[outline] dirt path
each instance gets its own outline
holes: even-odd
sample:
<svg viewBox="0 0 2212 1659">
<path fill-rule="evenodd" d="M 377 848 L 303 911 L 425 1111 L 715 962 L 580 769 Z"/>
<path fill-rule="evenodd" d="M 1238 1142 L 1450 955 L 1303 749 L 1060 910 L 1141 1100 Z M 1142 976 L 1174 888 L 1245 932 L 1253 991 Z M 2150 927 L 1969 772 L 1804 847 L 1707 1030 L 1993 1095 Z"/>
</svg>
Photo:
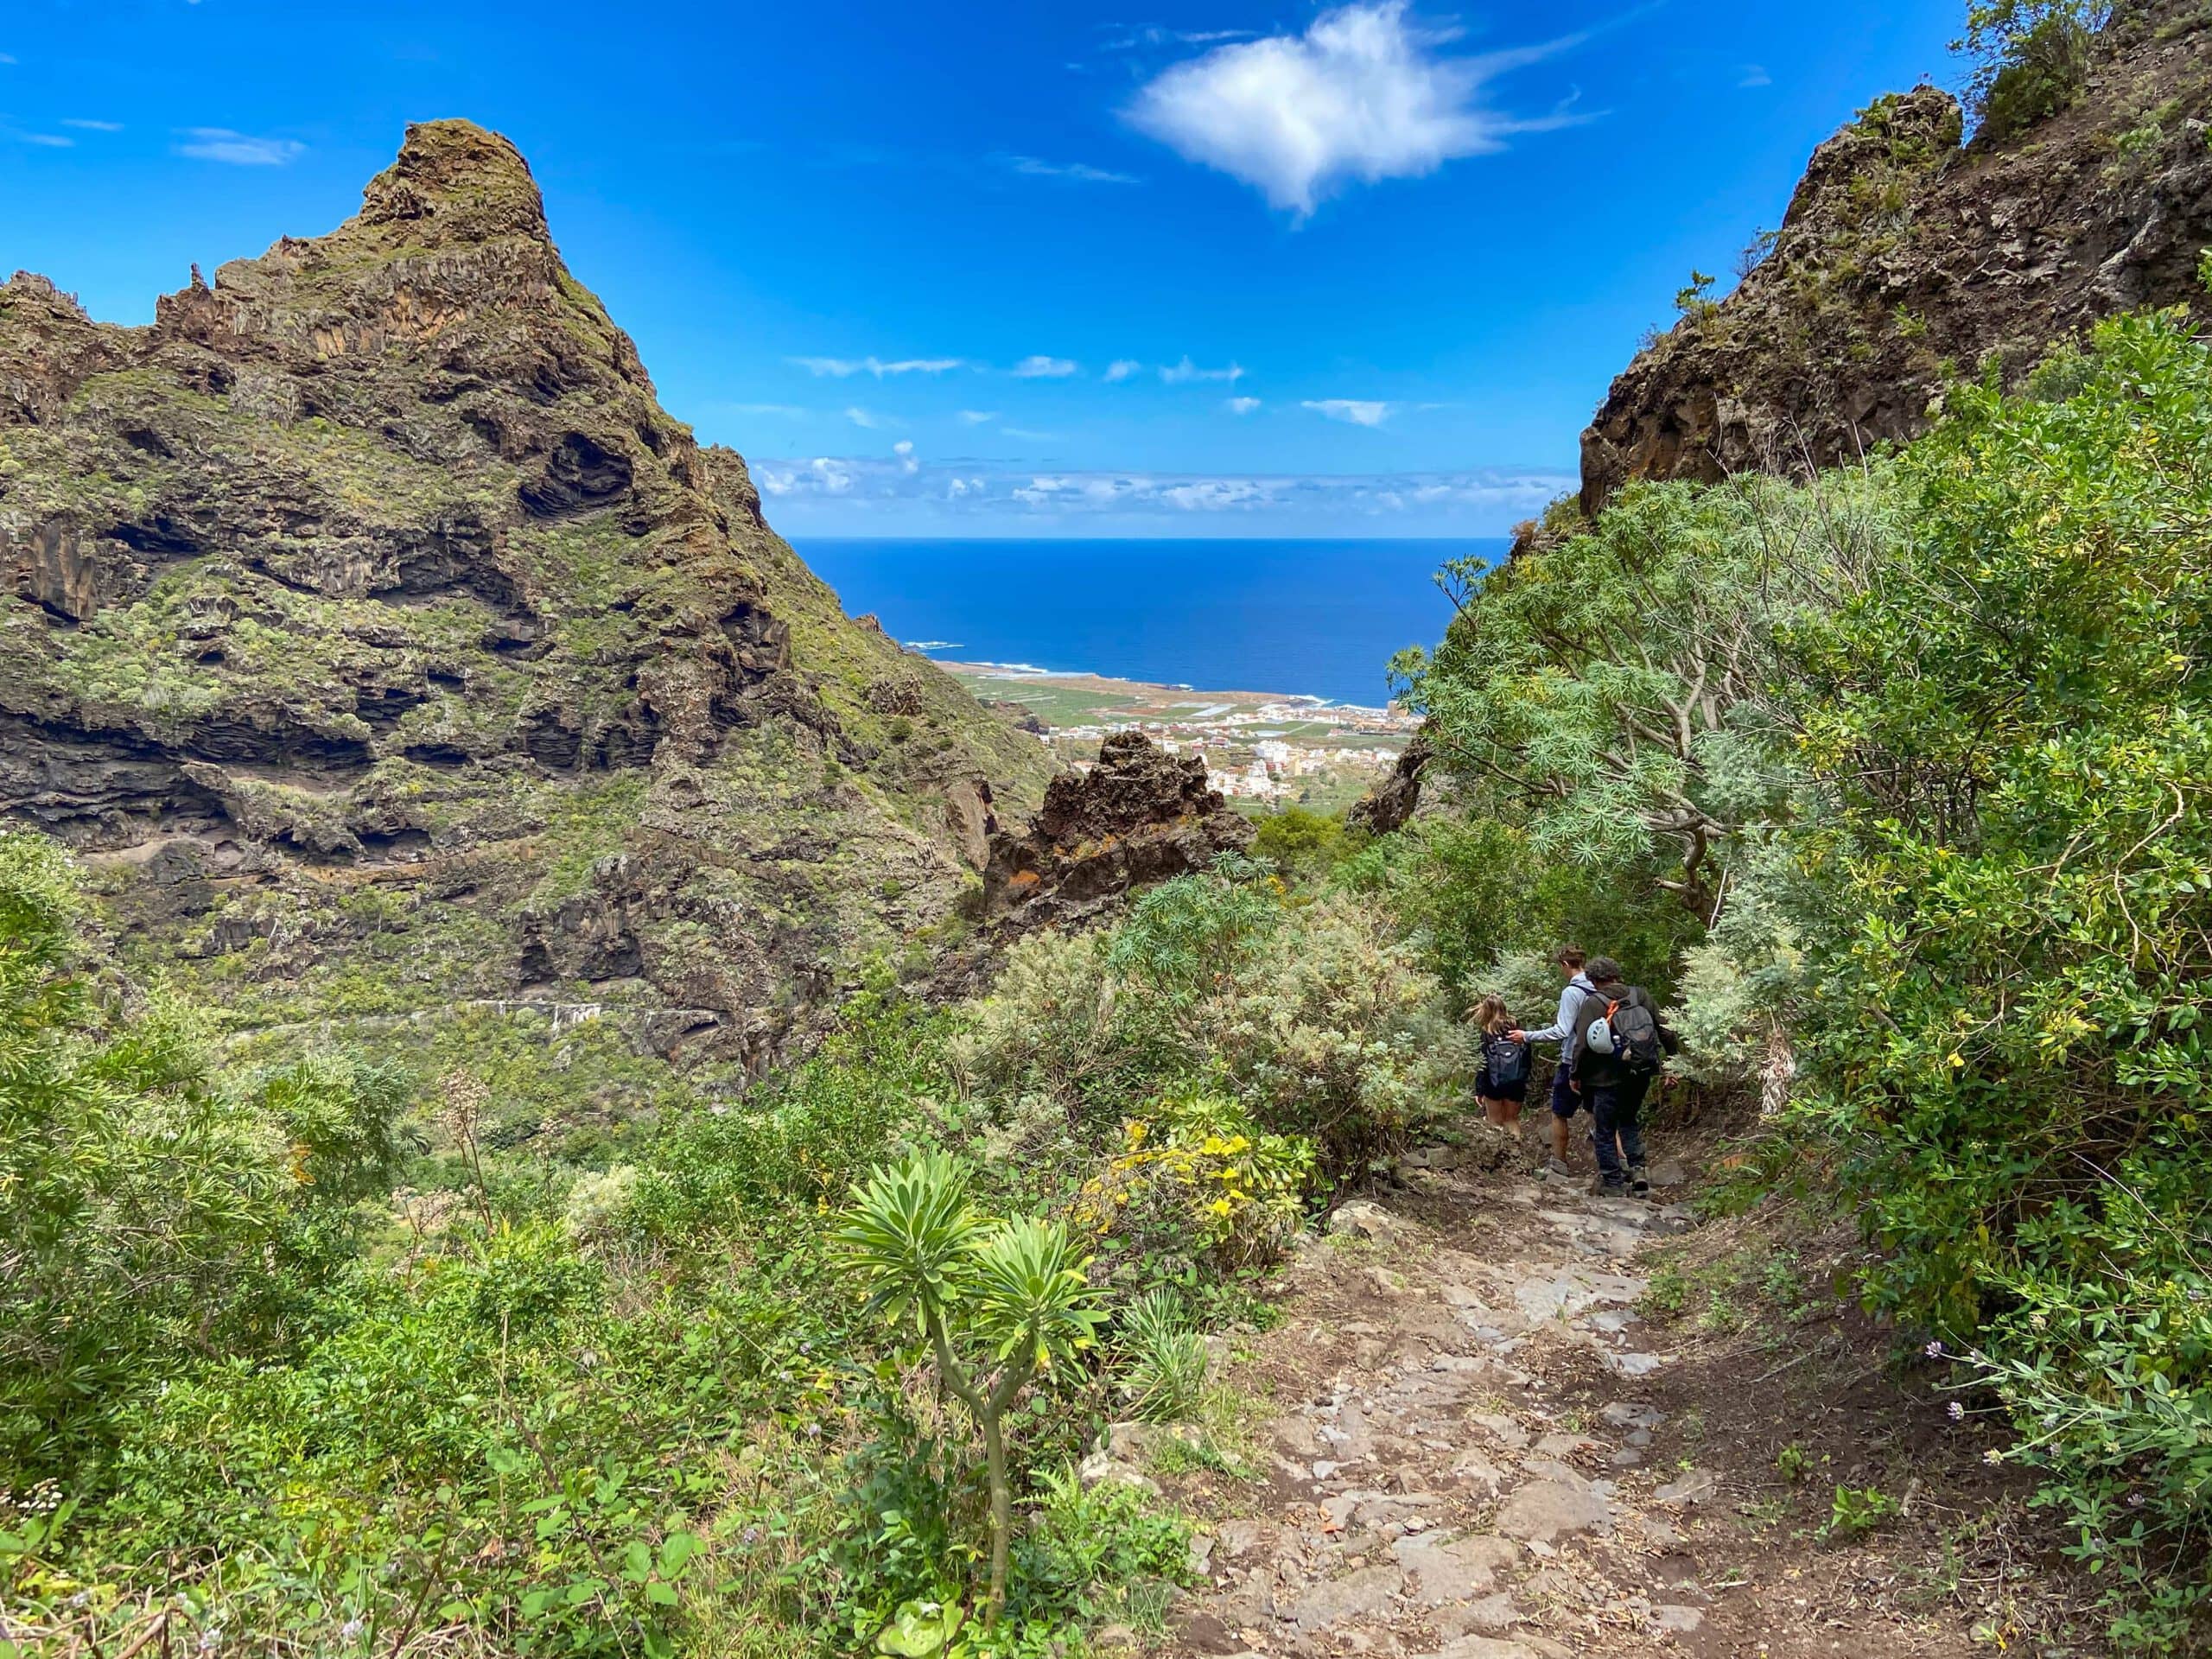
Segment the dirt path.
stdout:
<svg viewBox="0 0 2212 1659">
<path fill-rule="evenodd" d="M 1934 1658 L 1980 1651 L 2003 1620 L 1973 1631 L 1970 1561 L 1936 1590 L 1925 1566 L 1973 1510 L 1917 1491 L 1914 1448 L 1895 1438 L 1896 1386 L 1866 1415 L 1834 1395 L 1868 1376 L 1820 1322 L 1716 1344 L 1644 1318 L 1656 1256 L 1684 1254 L 1699 1242 L 1680 1166 L 1656 1164 L 1657 1203 L 1599 1198 L 1586 1184 L 1535 1177 L 1527 1149 L 1478 1129 L 1475 1147 L 1415 1154 L 1406 1191 L 1339 1211 L 1329 1236 L 1298 1253 L 1281 1293 L 1288 1322 L 1247 1347 L 1225 1370 L 1230 1387 L 1265 1400 L 1243 1471 L 1210 1471 L 1160 1453 L 1159 1431 L 1120 1429 L 1113 1449 L 1128 1470 L 1148 1465 L 1208 1529 L 1196 1548 L 1209 1585 L 1175 1610 L 1172 1652 L 1526 1658 L 1586 1654 Z M 1906 1495 L 1899 1516 L 1848 1542 L 1822 1534 L 1836 1484 L 1871 1468 Z M 1906 1414 L 1943 1427 L 1941 1402 L 1916 1400 Z M 1973 1469 L 1978 1454 L 1968 1446 L 1938 1459 Z"/>
</svg>

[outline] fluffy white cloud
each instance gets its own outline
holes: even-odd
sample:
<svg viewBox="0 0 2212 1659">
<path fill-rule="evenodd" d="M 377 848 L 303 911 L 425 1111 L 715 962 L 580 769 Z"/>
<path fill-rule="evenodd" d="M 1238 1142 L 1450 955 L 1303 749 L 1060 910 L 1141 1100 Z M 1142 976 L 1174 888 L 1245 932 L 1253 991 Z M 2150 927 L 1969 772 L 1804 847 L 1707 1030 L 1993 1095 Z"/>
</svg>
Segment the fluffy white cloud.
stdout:
<svg viewBox="0 0 2212 1659">
<path fill-rule="evenodd" d="M 1325 11 L 1301 35 L 1276 35 L 1221 47 L 1166 70 L 1141 88 L 1124 118 L 1185 157 L 1258 188 L 1274 207 L 1305 215 L 1344 183 L 1424 175 L 1450 160 L 1502 149 L 1509 134 L 1564 124 L 1565 117 L 1520 122 L 1482 108 L 1478 94 L 1494 78 L 1572 42 L 1567 41 L 1478 56 L 1448 56 L 1440 52 L 1457 31 L 1422 27 L 1409 17 L 1406 0 L 1377 0 Z"/>
<path fill-rule="evenodd" d="M 1225 400 L 1224 407 L 1232 413 L 1240 416 L 1248 415 L 1258 410 L 1262 405 L 1260 398 L 1246 396 L 1238 396 Z"/>
<path fill-rule="evenodd" d="M 1071 360 L 1036 354 L 1024 359 L 1014 367 L 1012 372 L 1017 378 L 1059 378 L 1070 377 L 1078 372 L 1079 365 Z"/>
<path fill-rule="evenodd" d="M 957 412 L 957 418 L 964 423 L 971 425 L 982 425 L 998 418 L 998 412 L 970 410 L 963 410 Z"/>
<path fill-rule="evenodd" d="M 1109 365 L 1103 377 L 1108 383 L 1118 383 L 1125 380 L 1141 372 L 1143 365 L 1135 359 L 1117 359 Z"/>
<path fill-rule="evenodd" d="M 789 361 L 818 377 L 848 378 L 866 372 L 876 378 L 912 373 L 937 374 L 963 366 L 966 360 L 959 358 L 940 359 L 882 360 L 872 355 L 855 359 L 824 357 L 792 357 Z"/>
<path fill-rule="evenodd" d="M 1380 426 L 1392 411 L 1393 405 L 1383 401 L 1332 398 L 1303 401 L 1300 407 L 1323 415 L 1328 418 L 1367 427 Z"/>
<path fill-rule="evenodd" d="M 304 152 L 305 145 L 295 140 L 251 136 L 220 128 L 194 128 L 184 130 L 176 151 L 184 156 L 229 164 L 256 166 L 283 165 Z"/>
<path fill-rule="evenodd" d="M 911 440 L 900 440 L 893 445 L 893 454 L 899 457 L 901 472 L 911 477 L 918 474 L 921 463 L 914 452 L 915 448 Z"/>
<path fill-rule="evenodd" d="M 1161 380 L 1171 385 L 1198 381 L 1224 381 L 1233 384 L 1247 372 L 1234 362 L 1221 369 L 1205 369 L 1198 367 L 1186 353 L 1176 365 L 1163 366 L 1160 372 Z"/>
<path fill-rule="evenodd" d="M 868 429 L 876 429 L 884 424 L 884 417 L 862 407 L 852 406 L 844 410 L 845 417 L 856 426 Z"/>
<path fill-rule="evenodd" d="M 998 159 L 1010 170 L 1024 175 L 1059 179 L 1077 182 L 1134 185 L 1143 182 L 1138 176 L 1079 162 L 1054 162 L 1027 156 L 1007 156 Z"/>
</svg>

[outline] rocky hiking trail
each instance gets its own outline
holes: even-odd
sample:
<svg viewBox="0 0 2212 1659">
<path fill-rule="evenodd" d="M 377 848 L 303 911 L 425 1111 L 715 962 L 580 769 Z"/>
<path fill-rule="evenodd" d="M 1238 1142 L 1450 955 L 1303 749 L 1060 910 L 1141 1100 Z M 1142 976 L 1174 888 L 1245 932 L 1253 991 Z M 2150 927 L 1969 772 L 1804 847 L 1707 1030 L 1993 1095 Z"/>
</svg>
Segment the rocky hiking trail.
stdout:
<svg viewBox="0 0 2212 1659">
<path fill-rule="evenodd" d="M 1640 1310 L 1665 1250 L 1694 1247 L 1700 1225 L 1681 1163 L 1655 1161 L 1655 1202 L 1594 1196 L 1585 1175 L 1568 1181 L 1530 1174 L 1537 1142 L 1476 1127 L 1471 1144 L 1414 1153 L 1399 1191 L 1345 1205 L 1295 1255 L 1274 1291 L 1285 1322 L 1240 1346 L 1220 1375 L 1251 1407 L 1251 1433 L 1233 1471 L 1161 1452 L 1165 1439 L 1194 1444 L 1194 1432 L 1117 1426 L 1085 1474 L 1162 1483 L 1202 1528 L 1192 1550 L 1202 1586 L 1174 1606 L 1167 1653 L 1436 1656 L 1442 1659 L 1551 1659 L 1567 1655 L 1864 1655 L 1911 1659 L 1977 1652 L 2005 1619 L 1972 1628 L 1976 1574 L 2013 1588 L 2031 1572 L 2013 1560 L 1959 1563 L 1942 1592 L 1930 1590 L 1923 1566 L 1986 1503 L 1955 1489 L 1977 1480 L 1976 1448 L 1928 1452 L 1899 1441 L 1942 1417 L 1942 1405 L 1884 1379 L 1881 1360 L 1820 1325 L 1719 1345 L 1655 1327 Z M 1895 1528 L 1840 1543 L 1817 1535 L 1836 1482 L 1871 1469 L 1907 1494 Z M 1776 1459 L 1786 1446 L 1814 1470 L 1795 1488 Z M 1910 1470 L 1950 1465 L 1924 1485 Z"/>
</svg>

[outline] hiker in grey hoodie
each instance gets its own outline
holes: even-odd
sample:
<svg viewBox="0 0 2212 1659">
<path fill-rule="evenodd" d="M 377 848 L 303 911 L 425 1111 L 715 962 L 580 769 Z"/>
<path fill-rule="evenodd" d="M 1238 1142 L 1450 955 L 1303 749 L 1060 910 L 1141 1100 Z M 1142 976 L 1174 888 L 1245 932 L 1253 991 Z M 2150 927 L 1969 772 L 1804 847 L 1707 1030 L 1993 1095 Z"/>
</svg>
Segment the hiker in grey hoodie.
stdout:
<svg viewBox="0 0 2212 1659">
<path fill-rule="evenodd" d="M 1537 1031 L 1516 1030 L 1509 1033 L 1514 1039 L 1527 1042 L 1554 1042 L 1560 1045 L 1560 1060 L 1551 1084 L 1552 1138 L 1553 1151 L 1546 1166 L 1548 1173 L 1560 1176 L 1568 1175 L 1569 1122 L 1583 1104 L 1573 1084 L 1573 1052 L 1583 1002 L 1595 988 L 1583 971 L 1586 953 L 1573 946 L 1561 949 L 1554 958 L 1567 976 L 1554 1025 Z"/>
</svg>

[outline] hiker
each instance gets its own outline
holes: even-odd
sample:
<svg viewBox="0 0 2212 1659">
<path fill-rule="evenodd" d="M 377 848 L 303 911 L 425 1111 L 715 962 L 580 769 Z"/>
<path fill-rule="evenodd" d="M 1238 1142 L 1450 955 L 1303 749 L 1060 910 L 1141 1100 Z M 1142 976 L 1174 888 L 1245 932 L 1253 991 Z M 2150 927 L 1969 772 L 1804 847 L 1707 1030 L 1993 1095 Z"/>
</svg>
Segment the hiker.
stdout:
<svg viewBox="0 0 2212 1659">
<path fill-rule="evenodd" d="M 1594 988 L 1583 971 L 1586 957 L 1580 948 L 1563 947 L 1554 958 L 1567 977 L 1554 1025 L 1534 1033 L 1516 1028 L 1508 1033 L 1513 1040 L 1525 1043 L 1550 1042 L 1560 1044 L 1560 1058 L 1552 1080 L 1550 1098 L 1553 1152 L 1546 1165 L 1547 1172 L 1556 1176 L 1568 1176 L 1569 1122 L 1582 1103 L 1572 1085 L 1572 1040 L 1580 1023 L 1578 1018 L 1584 1000 Z"/>
<path fill-rule="evenodd" d="M 1470 1014 L 1479 1031 L 1483 1066 L 1476 1089 L 1488 1122 L 1494 1126 L 1516 1128 L 1528 1090 L 1529 1058 L 1527 1044 L 1509 1035 L 1514 1026 L 1503 997 L 1493 994 L 1485 995 Z"/>
<path fill-rule="evenodd" d="M 1667 1057 L 1680 1051 L 1679 1037 L 1660 1020 L 1657 1007 L 1643 989 L 1625 983 L 1619 963 L 1602 957 L 1588 963 L 1588 976 L 1593 987 L 1579 1010 L 1583 1027 L 1573 1040 L 1571 1064 L 1574 1084 L 1592 1112 L 1600 1192 L 1643 1198 L 1649 1193 L 1640 1114 L 1649 1085 L 1662 1071 Z"/>
</svg>

